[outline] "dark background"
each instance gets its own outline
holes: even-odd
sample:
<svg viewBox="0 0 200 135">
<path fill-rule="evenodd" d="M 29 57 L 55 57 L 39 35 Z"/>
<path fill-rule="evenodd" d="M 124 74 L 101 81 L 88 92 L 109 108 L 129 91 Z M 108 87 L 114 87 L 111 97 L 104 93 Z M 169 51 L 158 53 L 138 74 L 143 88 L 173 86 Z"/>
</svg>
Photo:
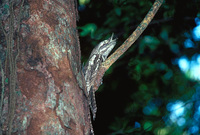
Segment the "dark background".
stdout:
<svg viewBox="0 0 200 135">
<path fill-rule="evenodd" d="M 185 133 L 192 134 L 198 134 L 200 129 L 200 125 L 198 117 L 200 113 L 198 109 L 200 101 L 199 84 L 199 80 L 194 78 L 190 73 L 192 69 L 185 72 L 181 70 L 178 64 L 178 60 L 184 56 L 189 60 L 196 60 L 200 49 L 198 40 L 195 40 L 192 34 L 194 28 L 198 25 L 194 20 L 200 18 L 200 0 L 166 0 L 163 4 L 151 23 L 140 37 L 134 44 L 106 73 L 103 80 L 103 83 L 96 94 L 97 106 L 98 106 L 96 119 L 93 121 L 95 134 L 98 135 L 110 134 L 115 135 L 131 134 L 138 135 L 143 134 L 147 135 L 151 134 L 166 135 L 164 134 L 176 135 Z M 86 1 L 79 0 L 79 16 L 78 27 L 80 35 L 80 39 L 82 58 L 82 62 L 85 63 L 95 45 L 104 40 L 110 37 L 113 32 L 117 40 L 117 44 L 114 50 L 122 44 L 125 40 L 135 29 L 145 16 L 153 4 L 154 0 L 84 0 Z M 181 108 L 185 109 L 183 114 L 176 114 L 176 119 L 172 119 L 173 114 Z M 186 47 L 184 43 L 187 39 L 193 43 L 193 47 Z M 173 110 L 168 109 L 178 104 L 180 107 Z"/>
</svg>

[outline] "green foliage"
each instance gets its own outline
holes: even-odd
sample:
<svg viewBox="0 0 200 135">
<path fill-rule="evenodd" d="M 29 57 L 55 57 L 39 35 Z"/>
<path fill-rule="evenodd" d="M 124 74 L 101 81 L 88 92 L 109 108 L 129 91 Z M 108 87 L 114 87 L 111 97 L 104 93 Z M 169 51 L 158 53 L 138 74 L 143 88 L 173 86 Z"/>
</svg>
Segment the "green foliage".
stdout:
<svg viewBox="0 0 200 135">
<path fill-rule="evenodd" d="M 79 0 L 79 4 L 81 5 L 85 5 L 89 3 L 91 1 L 89 0 Z"/>
<path fill-rule="evenodd" d="M 116 131 L 111 134 L 112 135 L 127 134 L 131 133 L 136 130 L 138 130 L 132 126 L 128 126 L 129 121 L 126 119 L 122 119 L 116 118 L 115 120 L 115 124 L 114 122 L 111 126 L 110 124 L 110 129 L 113 129 L 111 130 Z"/>
<path fill-rule="evenodd" d="M 80 36 L 84 36 L 83 37 L 88 35 L 92 37 L 93 37 L 95 30 L 96 32 L 97 27 L 94 23 L 91 23 L 87 24 L 79 28 L 83 31 L 80 32 Z"/>
<path fill-rule="evenodd" d="M 192 125 L 189 121 L 193 121 L 194 126 L 194 118 L 196 102 L 199 102 L 198 94 L 199 82 L 189 78 L 191 75 L 190 71 L 183 73 L 178 66 L 178 59 L 182 56 L 186 56 L 191 60 L 199 50 L 199 41 L 194 42 L 192 35 L 192 31 L 195 26 L 194 21 L 195 17 L 199 17 L 200 11 L 200 0 L 191 1 L 167 0 L 159 10 L 154 19 L 142 35 L 130 49 L 109 69 L 104 78 L 103 84 L 100 88 L 101 92 L 97 93 L 98 114 L 95 123 L 95 134 L 106 134 L 117 135 L 128 134 L 132 135 L 151 134 L 161 135 L 174 134 L 187 134 Z M 79 26 L 82 26 L 81 30 L 81 45 L 83 57 L 88 56 L 93 47 L 99 42 L 103 40 L 113 32 L 118 38 L 116 48 L 120 46 L 133 31 L 142 20 L 152 5 L 153 0 L 114 0 L 104 1 L 106 0 L 94 1 L 94 0 L 87 4 L 85 11 L 80 12 L 80 18 L 87 20 L 80 20 Z M 170 121 L 171 112 L 167 109 L 167 105 L 180 100 L 185 103 L 185 115 L 180 117 L 187 121 L 184 125 L 180 126 L 175 122 Z M 186 39 L 191 39 L 194 45 L 194 48 L 187 48 L 183 46 Z M 93 32 L 84 26 L 91 24 L 95 25 Z M 134 124 L 139 122 L 139 127 Z M 194 99 L 197 95 L 198 99 Z M 87 34 L 82 34 L 82 32 Z M 103 125 L 99 123 L 104 123 Z"/>
<path fill-rule="evenodd" d="M 144 53 L 144 50 L 148 48 L 152 51 L 156 50 L 158 46 L 160 43 L 160 41 L 155 37 L 150 36 L 147 36 L 143 37 L 143 39 L 141 41 L 139 48 L 139 52 L 140 54 Z"/>
</svg>

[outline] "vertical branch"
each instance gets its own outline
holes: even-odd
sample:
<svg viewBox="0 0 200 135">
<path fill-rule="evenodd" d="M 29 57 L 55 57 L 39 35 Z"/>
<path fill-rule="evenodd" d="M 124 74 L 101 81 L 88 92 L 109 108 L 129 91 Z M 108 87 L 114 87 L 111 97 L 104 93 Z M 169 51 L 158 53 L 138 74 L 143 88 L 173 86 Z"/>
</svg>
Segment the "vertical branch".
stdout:
<svg viewBox="0 0 200 135">
<path fill-rule="evenodd" d="M 4 99 L 3 101 L 4 97 L 5 83 L 4 77 L 4 73 L 2 63 L 0 59 L 0 63 L 1 77 L 2 81 L 0 82 L 2 83 L 1 86 L 2 86 L 1 89 L 1 94 L 0 107 L 0 135 L 2 135 L 2 113 L 3 109 L 2 111 L 3 105 L 3 103 Z"/>
<path fill-rule="evenodd" d="M 24 4 L 24 0 L 22 0 L 21 3 L 21 5 L 19 11 L 18 17 L 16 17 L 17 25 L 16 30 L 14 26 L 15 24 L 15 19 L 13 7 L 14 2 L 13 1 L 9 1 L 9 16 L 8 21 L 9 29 L 7 33 L 3 27 L 2 21 L 1 23 L 0 21 L 0 26 L 5 36 L 6 40 L 6 45 L 7 47 L 6 52 L 5 69 L 6 73 L 8 73 L 9 83 L 9 91 L 8 110 L 7 123 L 8 129 L 7 134 L 10 135 L 11 135 L 12 131 L 12 126 L 15 112 L 16 96 L 16 89 L 17 71 L 16 73 L 17 68 L 16 63 L 19 53 L 19 38 L 20 22 L 22 14 L 23 4 Z M 4 86 L 5 88 L 4 81 L 4 74 L 3 69 L 1 64 L 2 82 L 2 89 L 0 106 L 1 108 L 0 117 L 0 121 L 2 117 L 2 110 L 4 94 Z M 14 45 L 15 47 L 14 39 L 14 35 L 15 31 L 17 33 L 16 42 L 16 51 L 14 51 Z M 8 68 L 7 72 L 6 69 L 6 68 Z M 1 132 L 0 134 L 2 134 Z"/>
<path fill-rule="evenodd" d="M 9 10 L 10 14 L 9 21 L 9 30 L 8 34 L 7 49 L 8 62 L 9 70 L 9 102 L 8 106 L 9 104 L 8 110 L 9 108 L 8 117 L 8 133 L 6 134 L 11 135 L 12 129 L 12 125 L 14 117 L 15 107 L 15 101 L 16 99 L 15 94 L 16 96 L 15 89 L 15 73 L 16 71 L 14 69 L 15 64 L 13 60 L 14 59 L 13 56 L 13 48 L 14 44 L 13 40 L 14 32 L 14 17 L 13 6 L 13 2 L 10 2 L 9 5 Z"/>
</svg>

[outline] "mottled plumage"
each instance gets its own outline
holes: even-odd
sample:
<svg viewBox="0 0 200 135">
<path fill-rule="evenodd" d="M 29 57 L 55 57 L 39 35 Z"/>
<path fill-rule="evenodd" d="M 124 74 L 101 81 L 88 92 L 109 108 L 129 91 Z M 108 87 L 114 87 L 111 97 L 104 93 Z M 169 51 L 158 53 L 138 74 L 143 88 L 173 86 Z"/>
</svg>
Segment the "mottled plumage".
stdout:
<svg viewBox="0 0 200 135">
<path fill-rule="evenodd" d="M 98 71 L 100 66 L 106 59 L 109 54 L 116 44 L 116 39 L 113 39 L 113 33 L 112 36 L 108 39 L 101 42 L 95 47 L 91 53 L 91 54 L 84 68 L 84 75 L 86 84 L 86 88 L 87 94 L 89 98 L 89 102 L 91 110 L 93 114 L 93 120 L 96 116 L 96 112 L 97 110 L 95 96 L 95 91 L 93 89 L 94 82 L 96 78 L 97 74 Z"/>
</svg>

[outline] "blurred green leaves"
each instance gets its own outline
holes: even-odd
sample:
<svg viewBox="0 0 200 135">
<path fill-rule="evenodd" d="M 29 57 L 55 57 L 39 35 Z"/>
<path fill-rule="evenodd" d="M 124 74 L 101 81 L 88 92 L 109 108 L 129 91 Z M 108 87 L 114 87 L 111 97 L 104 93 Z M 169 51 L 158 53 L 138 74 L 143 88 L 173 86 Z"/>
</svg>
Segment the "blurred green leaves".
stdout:
<svg viewBox="0 0 200 135">
<path fill-rule="evenodd" d="M 152 127 L 153 123 L 149 121 L 146 121 L 144 124 L 144 130 L 145 128 L 147 132 L 148 131 L 152 129 Z"/>
<path fill-rule="evenodd" d="M 100 109 L 106 111 L 106 115 L 99 113 L 95 123 L 105 123 L 104 125 L 100 124 L 96 126 L 96 134 L 102 134 L 123 135 L 121 134 L 129 135 L 154 134 L 158 135 L 173 134 L 181 134 L 186 133 L 187 128 L 179 127 L 176 125 L 167 125 L 167 120 L 169 120 L 168 113 L 165 106 L 171 101 L 175 101 L 181 99 L 184 101 L 190 100 L 193 95 L 198 84 L 197 82 L 189 80 L 185 74 L 181 72 L 177 63 L 177 59 L 184 55 L 191 57 L 200 50 L 199 43 L 192 40 L 191 30 L 195 27 L 194 18 L 200 14 L 199 6 L 200 0 L 191 1 L 169 0 L 162 5 L 152 22 L 141 36 L 135 43 L 107 72 L 105 78 L 104 76 L 102 91 L 96 95 L 100 95 L 97 103 Z M 100 1 L 92 0 L 87 4 L 86 13 L 81 18 L 85 18 L 84 23 L 79 25 L 80 26 L 80 34 L 82 38 L 82 51 L 89 55 L 88 48 L 90 49 L 113 33 L 117 36 L 117 47 L 123 43 L 126 39 L 135 29 L 145 16 L 154 1 L 150 0 L 102 0 Z M 194 44 L 194 48 L 184 48 L 184 42 L 188 37 Z M 136 122 L 141 123 L 139 128 L 133 124 Z M 103 127 L 106 131 L 102 130 Z"/>
<path fill-rule="evenodd" d="M 96 24 L 92 23 L 89 23 L 85 25 L 78 28 L 82 30 L 80 33 L 80 36 L 84 37 L 90 35 L 88 36 L 94 37 L 94 32 L 95 32 L 97 28 Z"/>
<path fill-rule="evenodd" d="M 147 48 L 151 49 L 149 50 L 152 51 L 156 50 L 159 44 L 160 44 L 160 40 L 158 40 L 158 38 L 151 36 L 147 36 L 149 35 L 145 36 L 144 36 L 140 42 L 139 49 L 139 53 L 141 54 L 145 52 L 143 51 Z"/>
<path fill-rule="evenodd" d="M 91 1 L 89 0 L 79 0 L 79 4 L 81 5 L 85 5 L 89 3 Z"/>
<path fill-rule="evenodd" d="M 139 130 L 133 126 L 135 125 L 129 126 L 128 125 L 129 121 L 127 119 L 123 119 L 115 118 L 115 124 L 114 122 L 111 126 L 110 124 L 110 130 L 111 128 L 114 132 L 110 135 L 114 135 L 127 134 L 132 133 L 134 131 Z"/>
<path fill-rule="evenodd" d="M 119 8 L 115 8 L 115 11 L 116 15 L 121 16 L 121 8 L 117 7 Z"/>
</svg>

